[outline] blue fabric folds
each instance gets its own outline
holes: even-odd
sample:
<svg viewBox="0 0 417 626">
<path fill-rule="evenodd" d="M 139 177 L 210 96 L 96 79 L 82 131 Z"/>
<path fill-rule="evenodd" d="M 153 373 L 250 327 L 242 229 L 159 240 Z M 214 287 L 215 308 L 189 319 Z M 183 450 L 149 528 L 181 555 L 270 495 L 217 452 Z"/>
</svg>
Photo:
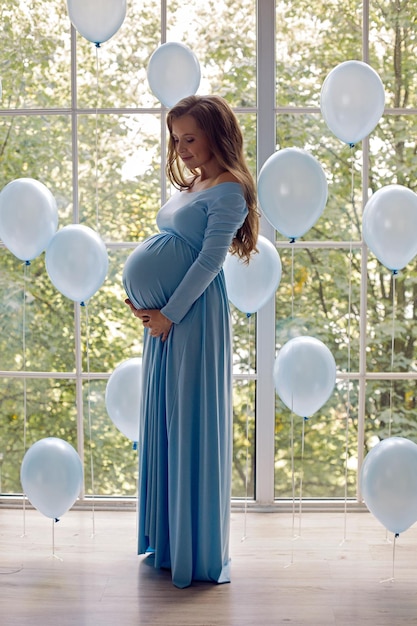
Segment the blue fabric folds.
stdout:
<svg viewBox="0 0 417 626">
<path fill-rule="evenodd" d="M 142 554 L 153 548 L 155 567 L 171 568 L 173 583 L 180 588 L 189 586 L 193 579 L 220 583 L 230 581 L 229 536 L 232 449 L 232 372 L 229 310 L 222 265 L 234 234 L 243 221 L 247 211 L 241 187 L 238 183 L 223 183 L 201 192 L 177 192 L 159 212 L 157 221 L 160 232 L 139 245 L 125 263 L 124 283 L 127 294 L 137 308 L 159 308 L 174 322 L 166 343 L 151 337 L 145 329 L 142 365 L 143 374 L 140 425 L 139 521 L 138 553 Z"/>
</svg>

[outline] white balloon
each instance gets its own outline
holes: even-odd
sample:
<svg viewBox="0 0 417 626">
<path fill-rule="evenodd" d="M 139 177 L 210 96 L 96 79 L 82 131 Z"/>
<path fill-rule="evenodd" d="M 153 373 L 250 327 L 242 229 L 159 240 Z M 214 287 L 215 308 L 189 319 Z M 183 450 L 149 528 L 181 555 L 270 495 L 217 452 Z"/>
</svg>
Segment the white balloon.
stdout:
<svg viewBox="0 0 417 626">
<path fill-rule="evenodd" d="M 417 445 L 410 440 L 400 437 L 391 437 L 381 441 L 369 451 L 361 468 L 360 479 L 361 490 L 366 505 L 370 511 L 384 526 L 389 531 L 398 534 L 406 530 L 417 521 Z"/>
<path fill-rule="evenodd" d="M 318 410 L 326 403 L 334 389 L 336 378 L 336 366 L 334 358 L 330 350 L 318 339 L 308 336 L 301 336 L 289 340 L 280 350 L 275 361 L 273 375 L 276 390 L 281 399 L 288 408 L 297 415 L 304 417 L 309 417 Z"/>
<path fill-rule="evenodd" d="M 163 105 L 171 107 L 183 98 L 195 94 L 198 89 L 200 83 L 201 75 L 199 62 L 195 54 L 186 46 L 180 43 L 172 42 L 168 42 L 160 46 L 155 50 L 150 59 L 147 70 L 147 75 L 150 88 L 154 94 Z"/>
<path fill-rule="evenodd" d="M 126 0 L 67 0 L 67 6 L 70 19 L 73 25 L 82 36 L 88 40 L 98 45 L 110 39 L 119 29 L 123 23 L 126 15 Z"/>
<path fill-rule="evenodd" d="M 58 438 L 50 437 L 38 441 L 27 450 L 22 462 L 20 475 L 23 489 L 32 505 L 47 517 L 58 518 L 71 508 L 81 491 L 83 480 L 83 471 L 81 459 L 75 449 L 67 442 Z"/>
<path fill-rule="evenodd" d="M 261 208 L 268 221 L 282 234 L 292 239 L 298 238 L 307 232 L 316 222 L 321 215 L 327 202 L 328 188 L 326 177 L 320 163 L 306 151 L 296 148 L 286 148 L 276 152 L 267 159 L 260 171 L 258 178 L 258 196 Z"/>
<path fill-rule="evenodd" d="M 106 278 L 108 267 L 108 256 L 106 247 L 100 236 L 93 230 L 85 225 L 73 224 L 65 227 L 58 231 L 51 241 L 47 249 L 45 258 L 47 271 L 52 283 L 63 295 L 77 302 L 85 303 L 100 288 Z"/>
<path fill-rule="evenodd" d="M 127 437 L 136 443 L 139 438 L 139 422 L 140 406 L 142 391 L 142 360 L 136 357 L 127 360 L 118 365 L 111 375 L 106 385 L 105 403 L 108 414 L 115 426 Z"/>
<path fill-rule="evenodd" d="M 228 253 L 223 267 L 229 300 L 240 310 L 245 313 L 251 314 L 259 310 L 275 293 L 281 280 L 282 266 L 279 254 L 274 245 L 266 238 L 260 235 L 257 242 L 258 253 L 254 254 L 248 264 L 235 255 Z"/>
<path fill-rule="evenodd" d="M 323 83 L 321 91 L 321 113 L 329 129 L 343 142 L 354 145 L 368 135 L 375 127 L 379 121 L 384 111 L 385 99 L 385 93 L 383 84 L 377 72 L 369 65 L 361 61 L 350 60 L 337 65 L 327 76 Z"/>
<path fill-rule="evenodd" d="M 54 196 L 45 185 L 38 181 L 30 178 L 21 178 L 10 182 L 2 190 L 0 194 L 0 237 L 7 248 L 19 259 L 29 261 L 35 258 L 45 249 L 56 232 L 58 225 L 58 217 L 57 206 Z"/>
<path fill-rule="evenodd" d="M 368 201 L 364 209 L 362 229 L 365 242 L 381 263 L 392 271 L 397 271 L 405 267 L 414 257 L 417 253 L 417 194 L 408 188 L 400 185 L 393 184 L 384 187 L 375 192 Z"/>
</svg>

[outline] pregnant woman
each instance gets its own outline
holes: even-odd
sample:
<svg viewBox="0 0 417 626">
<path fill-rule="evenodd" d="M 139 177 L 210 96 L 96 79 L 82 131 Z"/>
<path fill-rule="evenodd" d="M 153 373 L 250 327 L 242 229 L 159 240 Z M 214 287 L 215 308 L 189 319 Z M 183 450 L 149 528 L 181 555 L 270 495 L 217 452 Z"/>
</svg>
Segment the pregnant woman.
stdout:
<svg viewBox="0 0 417 626">
<path fill-rule="evenodd" d="M 170 568 L 174 585 L 181 588 L 189 586 L 195 580 L 221 583 L 230 581 L 229 536 L 232 448 L 232 371 L 230 317 L 222 265 L 229 250 L 248 262 L 256 249 L 258 222 L 255 185 L 243 156 L 243 138 L 236 117 L 226 101 L 216 96 L 191 96 L 182 100 L 169 111 L 167 119 L 169 138 L 167 171 L 170 181 L 178 189 L 157 214 L 158 233 L 141 243 L 129 257 L 124 268 L 124 285 L 128 298 L 126 302 L 145 327 L 142 365 L 143 373 L 140 426 L 139 525 L 138 554 L 150 553 L 156 568 Z"/>
</svg>

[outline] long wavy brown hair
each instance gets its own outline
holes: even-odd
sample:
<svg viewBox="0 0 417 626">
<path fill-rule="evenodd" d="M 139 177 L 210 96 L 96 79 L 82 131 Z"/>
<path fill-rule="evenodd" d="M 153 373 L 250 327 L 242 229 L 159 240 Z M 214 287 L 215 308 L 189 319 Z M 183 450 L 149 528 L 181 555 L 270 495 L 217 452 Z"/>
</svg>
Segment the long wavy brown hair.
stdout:
<svg viewBox="0 0 417 626">
<path fill-rule="evenodd" d="M 252 253 L 257 251 L 256 245 L 259 231 L 259 216 L 255 184 L 246 162 L 243 150 L 243 136 L 237 118 L 229 105 L 223 98 L 214 95 L 202 96 L 193 95 L 183 99 L 170 109 L 167 115 L 167 124 L 170 135 L 168 144 L 167 167 L 167 175 L 172 184 L 179 189 L 186 189 L 191 187 L 195 178 L 200 173 L 196 170 L 189 170 L 183 165 L 177 153 L 176 145 L 172 136 L 172 125 L 173 121 L 185 115 L 191 115 L 195 120 L 197 124 L 206 134 L 210 143 L 212 152 L 222 168 L 235 176 L 243 188 L 248 210 L 247 216 L 243 224 L 238 230 L 231 244 L 230 252 L 249 262 Z M 189 172 L 194 178 L 190 179 Z"/>
</svg>

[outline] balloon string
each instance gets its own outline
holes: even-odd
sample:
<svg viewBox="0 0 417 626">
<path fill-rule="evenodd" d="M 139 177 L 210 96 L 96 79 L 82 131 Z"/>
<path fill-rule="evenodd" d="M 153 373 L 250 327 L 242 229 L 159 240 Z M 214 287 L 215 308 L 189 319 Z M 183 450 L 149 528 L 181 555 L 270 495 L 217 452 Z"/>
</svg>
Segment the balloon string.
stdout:
<svg viewBox="0 0 417 626">
<path fill-rule="evenodd" d="M 391 345 L 391 373 L 394 369 L 394 361 L 395 339 L 395 328 L 396 306 L 396 276 L 397 272 L 393 270 L 392 275 L 392 322 Z M 389 423 L 388 436 L 391 437 L 391 433 L 393 417 L 393 391 L 394 393 L 393 379 L 391 378 L 390 390 L 389 411 Z"/>
<path fill-rule="evenodd" d="M 395 319 L 396 315 L 395 311 L 396 303 L 396 278 L 397 272 L 395 269 L 392 273 L 392 319 L 391 342 L 391 362 L 390 364 L 391 370 L 393 373 L 394 365 L 395 334 Z M 394 382 L 392 377 L 390 383 L 389 406 L 388 438 L 391 437 L 393 416 L 393 404 Z M 388 540 L 388 531 L 386 528 L 385 535 L 387 542 Z"/>
<path fill-rule="evenodd" d="M 291 476 L 292 498 L 292 529 L 291 558 L 290 565 L 292 565 L 294 561 L 294 544 L 293 542 L 296 537 L 295 530 L 295 504 L 296 500 L 295 489 L 295 468 L 294 435 L 294 424 L 293 401 L 293 395 L 291 399 L 290 434 L 291 465 Z M 294 246 L 295 238 L 291 238 L 289 242 L 291 245 L 291 319 L 294 320 L 294 298 L 295 300 L 294 291 Z"/>
<path fill-rule="evenodd" d="M 294 318 L 294 245 L 292 245 L 291 248 L 291 315 L 292 321 Z M 293 241 L 290 243 L 294 243 L 294 239 Z"/>
<path fill-rule="evenodd" d="M 303 487 L 304 465 L 304 460 L 305 438 L 305 424 L 308 419 L 307 417 L 304 417 L 302 421 L 302 428 L 301 451 L 301 459 L 300 478 L 299 501 L 299 535 L 301 538 L 302 511 L 302 503 Z"/>
<path fill-rule="evenodd" d="M 295 537 L 295 462 L 294 439 L 294 414 L 292 410 L 291 411 L 290 436 L 291 460 L 292 487 L 292 536 Z"/>
<path fill-rule="evenodd" d="M 351 199 L 352 211 L 350 223 L 349 265 L 348 276 L 348 302 L 347 325 L 347 373 L 349 376 L 351 369 L 351 328 L 352 306 L 352 290 L 353 246 L 354 212 L 355 199 L 354 196 L 354 144 L 350 144 L 351 152 Z M 347 533 L 347 509 L 348 487 L 348 470 L 349 448 L 349 427 L 351 403 L 350 393 L 351 391 L 351 383 L 348 376 L 347 381 L 346 415 L 345 426 L 345 465 L 344 488 L 344 526 L 343 539 L 342 543 L 346 541 Z"/>
<path fill-rule="evenodd" d="M 392 574 L 390 578 L 384 579 L 380 581 L 380 583 L 393 582 L 394 582 L 395 578 L 395 561 L 396 545 L 396 541 L 399 537 L 399 533 L 395 533 L 394 536 L 393 546 L 392 563 Z"/>
<path fill-rule="evenodd" d="M 30 267 L 30 262 L 26 261 L 24 265 L 24 284 L 23 293 L 22 316 L 22 367 L 24 374 L 26 370 L 26 312 L 27 290 L 27 281 L 28 277 L 27 274 L 29 265 Z M 23 378 L 23 457 L 25 457 L 27 445 L 27 384 L 26 375 Z M 26 536 L 26 497 L 23 493 L 23 536 Z"/>
<path fill-rule="evenodd" d="M 63 559 L 56 554 L 55 551 L 55 524 L 60 521 L 59 520 L 58 518 L 53 518 L 52 521 L 52 557 L 60 561 L 63 561 Z"/>
<path fill-rule="evenodd" d="M 98 182 L 98 139 L 98 113 L 99 91 L 99 45 L 96 45 L 96 97 L 95 120 L 95 197 L 96 219 L 96 228 L 98 233 L 100 232 L 99 215 L 99 205 Z"/>
<path fill-rule="evenodd" d="M 90 367 L 89 344 L 89 328 L 88 305 L 83 303 L 83 307 L 85 311 L 86 331 L 86 352 L 87 374 L 87 396 L 88 418 L 89 438 L 90 460 L 91 483 L 92 493 L 92 514 L 93 536 L 95 535 L 95 494 L 94 471 L 93 451 L 92 430 L 91 405 L 90 376 Z"/>
<path fill-rule="evenodd" d="M 246 421 L 245 444 L 246 448 L 245 471 L 245 493 L 244 516 L 244 527 L 241 541 L 245 540 L 247 536 L 247 512 L 248 496 L 249 474 L 249 416 L 250 394 L 250 384 L 248 384 L 248 395 L 246 406 Z M 247 314 L 248 326 L 248 374 L 250 377 L 251 365 L 251 314 Z M 248 377 L 248 383 L 250 379 Z"/>
<path fill-rule="evenodd" d="M 295 473 L 294 450 L 294 414 L 292 409 L 293 405 L 293 396 L 292 398 L 291 404 L 290 427 L 290 439 L 291 461 L 291 465 L 292 499 L 292 527 L 291 558 L 290 565 L 294 564 L 294 539 L 296 539 L 295 530 Z"/>
<path fill-rule="evenodd" d="M 395 561 L 396 545 L 396 541 L 399 536 L 398 532 L 394 534 L 393 550 L 392 569 L 392 579 L 394 582 L 395 578 Z"/>
<path fill-rule="evenodd" d="M 294 414 L 293 410 L 294 399 L 292 395 L 291 400 L 290 430 L 290 439 L 291 461 L 291 480 L 292 502 L 292 516 L 291 539 L 291 559 L 289 564 L 284 566 L 286 568 L 294 564 L 294 540 L 299 538 L 295 533 L 295 475 L 294 442 Z"/>
</svg>

